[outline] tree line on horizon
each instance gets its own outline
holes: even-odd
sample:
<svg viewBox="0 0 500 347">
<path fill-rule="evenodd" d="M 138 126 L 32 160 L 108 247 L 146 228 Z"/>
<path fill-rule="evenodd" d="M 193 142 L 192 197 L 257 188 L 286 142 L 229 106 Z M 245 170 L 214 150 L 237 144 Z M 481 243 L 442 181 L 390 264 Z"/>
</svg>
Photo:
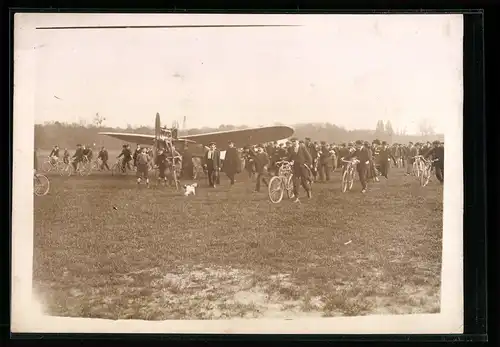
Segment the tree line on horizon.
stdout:
<svg viewBox="0 0 500 347">
<path fill-rule="evenodd" d="M 78 143 L 102 146 L 111 149 L 120 149 L 124 142 L 120 140 L 97 134 L 101 132 L 125 132 L 145 134 L 154 134 L 154 127 L 140 126 L 133 127 L 129 125 L 125 128 L 104 126 L 103 122 L 105 119 L 96 115 L 94 122 L 90 124 L 56 122 L 47 122 L 43 124 L 35 124 L 34 137 L 36 149 L 49 149 L 56 145 L 62 148 L 74 149 Z M 404 130 L 394 131 L 390 122 L 378 120 L 375 130 L 363 129 L 349 130 L 330 123 L 312 123 L 291 125 L 295 130 L 294 136 L 302 139 L 309 137 L 314 141 L 326 141 L 330 143 L 337 143 L 350 142 L 358 140 L 371 141 L 377 139 L 391 143 L 400 143 L 432 141 L 437 140 L 443 141 L 445 137 L 441 134 L 436 134 L 431 128 L 425 129 L 421 128 L 421 135 L 407 135 Z M 179 136 L 190 135 L 212 132 L 245 129 L 249 126 L 239 126 L 227 124 L 222 124 L 217 127 L 207 127 L 179 130 Z M 274 125 L 283 125 L 278 122 Z"/>
</svg>

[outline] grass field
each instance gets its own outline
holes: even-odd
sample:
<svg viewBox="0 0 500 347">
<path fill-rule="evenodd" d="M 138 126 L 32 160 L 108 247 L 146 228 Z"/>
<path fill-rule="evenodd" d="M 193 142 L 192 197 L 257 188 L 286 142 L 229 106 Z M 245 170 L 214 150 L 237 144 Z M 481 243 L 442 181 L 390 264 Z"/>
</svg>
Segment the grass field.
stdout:
<svg viewBox="0 0 500 347">
<path fill-rule="evenodd" d="M 211 190 L 202 180 L 196 196 L 187 198 L 170 188 L 136 186 L 133 176 L 113 177 L 109 174 L 94 174 L 88 177 L 62 177 L 50 175 L 51 189 L 48 195 L 34 198 L 34 288 L 43 299 L 47 313 L 54 315 L 117 319 L 198 319 L 248 317 L 285 318 L 381 314 L 439 313 L 442 236 L 442 188 L 434 178 L 427 187 L 421 188 L 415 178 L 404 176 L 402 170 L 393 169 L 389 180 L 370 184 L 367 194 L 360 194 L 358 181 L 350 193 L 340 193 L 340 173 L 334 173 L 332 183 L 314 185 L 313 199 L 296 204 L 286 200 L 279 204 L 271 204 L 265 192 L 253 193 L 254 183 L 241 175 L 231 189 L 224 176 L 220 186 Z"/>
</svg>

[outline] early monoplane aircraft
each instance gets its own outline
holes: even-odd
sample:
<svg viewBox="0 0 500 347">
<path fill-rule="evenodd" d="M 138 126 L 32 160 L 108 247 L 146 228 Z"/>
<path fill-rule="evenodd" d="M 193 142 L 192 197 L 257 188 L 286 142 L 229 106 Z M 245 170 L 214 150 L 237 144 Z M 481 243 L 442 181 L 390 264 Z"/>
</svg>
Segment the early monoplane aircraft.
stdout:
<svg viewBox="0 0 500 347">
<path fill-rule="evenodd" d="M 172 142 L 177 150 L 182 153 L 183 149 L 187 145 L 194 150 L 193 156 L 203 155 L 206 146 L 211 142 L 215 142 L 222 151 L 230 140 L 235 143 L 235 147 L 240 148 L 245 146 L 281 140 L 289 137 L 293 135 L 294 129 L 288 126 L 266 126 L 268 127 L 252 128 L 214 132 L 201 134 L 177 136 L 177 128 L 171 128 L 172 134 Z M 155 146 L 155 142 L 162 130 L 160 123 L 160 117 L 157 113 L 155 125 L 155 135 L 151 134 L 124 133 L 106 132 L 100 132 L 99 135 L 106 135 L 131 143 L 143 145 Z"/>
</svg>

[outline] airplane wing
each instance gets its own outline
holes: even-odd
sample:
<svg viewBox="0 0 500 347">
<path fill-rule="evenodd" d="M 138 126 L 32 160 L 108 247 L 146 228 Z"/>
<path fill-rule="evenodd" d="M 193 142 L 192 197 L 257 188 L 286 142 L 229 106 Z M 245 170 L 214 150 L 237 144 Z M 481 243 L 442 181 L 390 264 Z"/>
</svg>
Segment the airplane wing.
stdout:
<svg viewBox="0 0 500 347">
<path fill-rule="evenodd" d="M 294 129 L 287 126 L 269 126 L 271 127 L 253 128 L 238 130 L 233 130 L 182 136 L 175 142 L 183 143 L 185 142 L 201 144 L 206 146 L 211 142 L 215 142 L 218 147 L 225 147 L 229 141 L 235 142 L 235 147 L 239 148 L 250 145 L 275 141 L 287 138 L 293 135 Z M 155 135 L 143 134 L 104 132 L 100 132 L 99 134 L 113 137 L 126 142 L 148 145 L 154 145 Z"/>
<path fill-rule="evenodd" d="M 192 140 L 199 144 L 207 145 L 211 142 L 215 142 L 218 147 L 225 147 L 229 141 L 233 141 L 235 143 L 235 147 L 240 148 L 245 146 L 275 141 L 287 138 L 293 135 L 294 129 L 287 126 L 269 126 L 271 127 L 253 128 L 238 130 L 232 130 L 201 134 L 183 136 L 180 138 L 185 139 Z"/>
<path fill-rule="evenodd" d="M 130 133 L 126 133 L 104 132 L 99 132 L 99 135 L 104 135 L 112 137 L 121 140 L 125 142 L 134 143 L 144 145 L 154 145 L 155 135 L 144 134 Z M 196 142 L 186 139 L 180 140 L 174 141 L 174 145 L 177 142 L 182 143 L 187 142 L 192 143 Z"/>
</svg>

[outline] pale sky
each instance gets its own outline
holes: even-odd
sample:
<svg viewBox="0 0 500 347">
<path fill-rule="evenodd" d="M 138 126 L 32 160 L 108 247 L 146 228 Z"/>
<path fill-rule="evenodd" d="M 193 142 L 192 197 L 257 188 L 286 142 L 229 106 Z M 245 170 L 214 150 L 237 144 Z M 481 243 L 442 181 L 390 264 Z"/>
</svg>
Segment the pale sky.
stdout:
<svg viewBox="0 0 500 347">
<path fill-rule="evenodd" d="M 436 131 L 443 132 L 447 124 L 447 117 L 462 112 L 462 17 L 458 15 L 159 15 L 130 15 L 49 14 L 37 17 L 36 26 L 223 24 L 295 24 L 299 27 L 230 28 L 34 30 L 37 65 L 36 69 L 35 122 L 56 121 L 78 122 L 82 118 L 91 121 L 96 112 L 105 117 L 107 126 L 145 125 L 153 126 L 156 112 L 160 113 L 163 123 L 170 125 L 173 120 L 181 122 L 185 115 L 187 128 L 228 124 L 254 126 L 281 123 L 328 122 L 351 129 L 374 129 L 378 119 L 391 120 L 394 129 L 406 127 L 408 133 L 418 132 L 418 123 L 424 118 L 430 119 Z"/>
</svg>

